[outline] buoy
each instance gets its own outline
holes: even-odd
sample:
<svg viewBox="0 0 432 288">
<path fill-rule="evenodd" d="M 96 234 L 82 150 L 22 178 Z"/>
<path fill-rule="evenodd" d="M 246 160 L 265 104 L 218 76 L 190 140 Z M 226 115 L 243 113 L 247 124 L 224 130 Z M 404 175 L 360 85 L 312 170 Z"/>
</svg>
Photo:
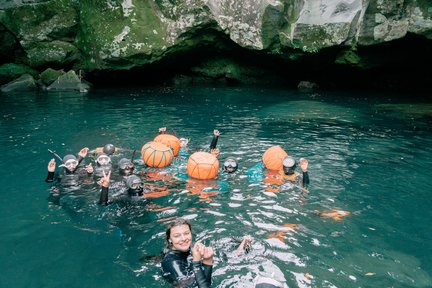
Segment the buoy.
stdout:
<svg viewBox="0 0 432 288">
<path fill-rule="evenodd" d="M 141 150 L 141 155 L 142 159 L 148 166 L 153 167 L 162 168 L 168 166 L 172 162 L 173 158 L 173 152 L 171 148 L 161 143 L 153 141 L 144 144 Z"/>
<path fill-rule="evenodd" d="M 173 149 L 173 152 L 174 156 L 177 156 L 180 148 L 180 141 L 176 136 L 169 134 L 161 134 L 157 136 L 154 139 L 155 142 L 159 142 Z"/>
<path fill-rule="evenodd" d="M 187 169 L 189 177 L 197 179 L 213 179 L 217 176 L 219 168 L 219 162 L 217 158 L 213 155 L 209 153 L 205 152 L 195 152 L 189 157 L 187 165 Z"/>
<path fill-rule="evenodd" d="M 262 157 L 262 160 L 264 165 L 267 169 L 274 170 L 280 170 L 283 168 L 282 161 L 288 154 L 279 146 L 273 146 L 268 149 L 265 152 Z"/>
</svg>

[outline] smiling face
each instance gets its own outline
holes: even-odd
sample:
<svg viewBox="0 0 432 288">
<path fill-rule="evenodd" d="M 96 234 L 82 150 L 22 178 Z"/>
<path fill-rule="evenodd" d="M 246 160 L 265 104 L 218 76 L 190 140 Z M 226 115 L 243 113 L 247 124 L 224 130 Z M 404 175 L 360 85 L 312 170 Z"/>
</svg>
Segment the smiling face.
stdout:
<svg viewBox="0 0 432 288">
<path fill-rule="evenodd" d="M 188 225 L 186 224 L 182 224 L 184 225 L 175 226 L 171 228 L 171 230 L 169 240 L 171 241 L 173 250 L 178 250 L 184 252 L 185 252 L 189 250 L 192 242 L 192 234 L 190 229 Z"/>
</svg>

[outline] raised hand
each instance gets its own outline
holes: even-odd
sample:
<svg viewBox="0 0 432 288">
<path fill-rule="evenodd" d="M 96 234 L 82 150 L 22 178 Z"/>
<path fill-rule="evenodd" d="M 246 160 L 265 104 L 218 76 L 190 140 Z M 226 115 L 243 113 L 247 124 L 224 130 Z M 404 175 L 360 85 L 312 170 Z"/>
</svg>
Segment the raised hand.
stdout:
<svg viewBox="0 0 432 288">
<path fill-rule="evenodd" d="M 54 158 L 50 160 L 48 164 L 48 172 L 54 172 L 56 167 L 56 163 Z"/>
<path fill-rule="evenodd" d="M 89 148 L 85 147 L 81 149 L 78 153 L 78 154 L 81 158 L 85 158 L 86 157 L 89 150 Z"/>
<path fill-rule="evenodd" d="M 103 187 L 109 188 L 107 187 L 109 187 L 111 171 L 109 171 L 107 175 L 104 170 L 103 172 L 103 177 L 98 180 L 100 181 L 96 182 Z"/>
</svg>

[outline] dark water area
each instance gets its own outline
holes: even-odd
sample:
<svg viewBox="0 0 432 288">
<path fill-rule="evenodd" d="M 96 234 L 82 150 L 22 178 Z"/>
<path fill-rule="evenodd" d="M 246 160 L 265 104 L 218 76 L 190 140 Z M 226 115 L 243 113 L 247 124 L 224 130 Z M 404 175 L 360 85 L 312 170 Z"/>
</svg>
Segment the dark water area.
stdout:
<svg viewBox="0 0 432 288">
<path fill-rule="evenodd" d="M 163 247 L 166 221 L 174 217 L 185 217 L 191 222 L 195 239 L 206 239 L 216 250 L 212 287 L 252 287 L 256 275 L 267 275 L 286 282 L 289 287 L 432 287 L 432 230 L 431 226 L 432 186 L 432 101 L 429 95 L 392 94 L 342 91 L 308 95 L 294 90 L 196 87 L 183 89 L 165 88 L 96 90 L 86 94 L 72 93 L 37 93 L 0 95 L 1 198 L 0 213 L 0 287 L 171 287 L 161 275 L 159 260 L 149 256 L 159 256 Z M 83 147 L 95 148 L 110 143 L 123 148 L 139 149 L 156 135 L 160 126 L 181 137 L 190 138 L 189 153 L 208 149 L 215 127 L 221 131 L 218 147 L 222 150 L 219 159 L 234 155 L 239 163 L 239 170 L 232 176 L 220 172 L 217 181 L 198 182 L 187 179 L 146 178 L 146 185 L 165 188 L 165 192 L 144 201 L 125 205 L 113 204 L 106 207 L 97 205 L 100 189 L 95 178 L 72 191 L 65 190 L 59 206 L 49 201 L 50 185 L 44 182 L 51 148 L 61 155 L 76 153 Z M 281 145 L 291 156 L 308 158 L 311 183 L 307 194 L 298 187 L 273 184 L 249 177 L 248 170 L 260 161 L 264 151 L 272 145 Z M 245 235 L 253 236 L 252 252 L 241 256 L 232 255 L 238 239 Z M 320 214 L 334 209 L 351 213 L 338 220 Z M 191 192 L 201 186 L 217 192 L 208 197 Z M 174 161 L 173 165 L 184 165 L 188 157 Z M 130 157 L 130 153 L 122 151 L 120 156 Z"/>
</svg>

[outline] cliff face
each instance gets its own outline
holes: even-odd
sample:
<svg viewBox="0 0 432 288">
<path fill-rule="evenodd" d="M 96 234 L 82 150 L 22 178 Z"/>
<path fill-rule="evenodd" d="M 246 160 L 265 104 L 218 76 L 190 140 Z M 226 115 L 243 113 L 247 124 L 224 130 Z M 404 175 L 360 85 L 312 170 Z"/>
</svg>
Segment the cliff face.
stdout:
<svg viewBox="0 0 432 288">
<path fill-rule="evenodd" d="M 171 64 L 176 57 L 182 57 L 188 53 L 192 62 L 195 51 L 207 51 L 208 58 L 214 58 L 213 52 L 219 50 L 224 59 L 231 51 L 242 51 L 259 58 L 278 59 L 283 63 L 304 63 L 319 56 L 325 58 L 324 62 L 366 69 L 386 64 L 389 59 L 380 60 L 369 48 L 390 46 L 399 39 L 405 39 L 407 35 L 419 37 L 429 50 L 432 37 L 432 3 L 427 0 L 320 0 L 246 0 L 242 1 L 224 0 L 55 0 L 48 1 L 26 0 L 0 0 L 0 63 L 23 64 L 38 71 L 47 67 L 60 68 L 68 67 L 89 72 L 109 70 L 128 70 L 132 68 L 144 67 L 170 59 Z M 236 74 L 235 68 L 227 69 L 227 61 L 234 64 L 234 60 L 215 61 L 207 59 L 190 65 L 202 73 L 214 73 L 215 69 L 226 76 Z M 237 70 L 242 69 L 248 66 L 235 63 Z"/>
</svg>

